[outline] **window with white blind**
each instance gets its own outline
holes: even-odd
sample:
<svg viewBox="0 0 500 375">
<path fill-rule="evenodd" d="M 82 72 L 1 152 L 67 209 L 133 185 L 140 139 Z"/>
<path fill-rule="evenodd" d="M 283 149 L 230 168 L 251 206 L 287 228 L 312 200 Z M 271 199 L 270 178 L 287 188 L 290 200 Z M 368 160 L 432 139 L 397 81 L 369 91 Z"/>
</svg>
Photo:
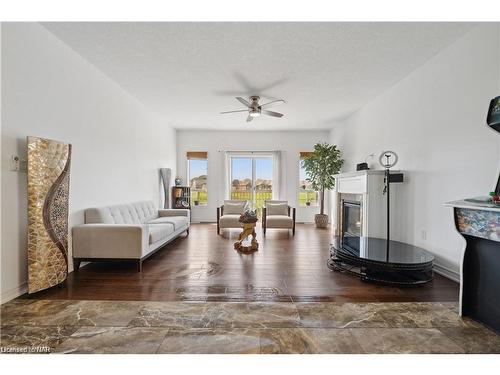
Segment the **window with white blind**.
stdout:
<svg viewBox="0 0 500 375">
<path fill-rule="evenodd" d="M 191 206 L 206 206 L 208 202 L 207 180 L 208 174 L 208 156 L 207 152 L 187 152 L 188 172 L 188 180 L 191 192 Z"/>
<path fill-rule="evenodd" d="M 303 164 L 303 160 L 312 154 L 312 152 L 300 152 L 299 157 L 299 177 L 298 200 L 298 207 L 315 206 L 319 206 L 319 196 L 318 192 L 313 189 L 310 182 L 307 181 L 307 175 Z"/>
</svg>

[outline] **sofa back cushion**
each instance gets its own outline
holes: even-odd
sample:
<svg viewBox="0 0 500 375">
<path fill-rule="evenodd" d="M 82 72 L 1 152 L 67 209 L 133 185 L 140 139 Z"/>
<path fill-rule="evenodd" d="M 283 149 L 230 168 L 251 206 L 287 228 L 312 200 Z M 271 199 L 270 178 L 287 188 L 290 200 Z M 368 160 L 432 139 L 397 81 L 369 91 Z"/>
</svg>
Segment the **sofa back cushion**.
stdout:
<svg viewBox="0 0 500 375">
<path fill-rule="evenodd" d="M 90 208 L 85 210 L 85 223 L 89 224 L 91 223 L 114 224 L 142 224 L 158 217 L 158 210 L 151 201 L 144 201 L 127 204 L 96 208 Z"/>
<path fill-rule="evenodd" d="M 224 215 L 231 214 L 237 214 L 239 215 L 243 214 L 247 205 L 247 201 L 245 200 L 225 200 L 224 203 L 224 208 L 223 213 Z"/>
<path fill-rule="evenodd" d="M 270 201 L 265 201 L 266 213 L 268 215 L 283 215 L 287 216 L 288 214 L 288 205 L 287 201 L 268 200 Z"/>
</svg>

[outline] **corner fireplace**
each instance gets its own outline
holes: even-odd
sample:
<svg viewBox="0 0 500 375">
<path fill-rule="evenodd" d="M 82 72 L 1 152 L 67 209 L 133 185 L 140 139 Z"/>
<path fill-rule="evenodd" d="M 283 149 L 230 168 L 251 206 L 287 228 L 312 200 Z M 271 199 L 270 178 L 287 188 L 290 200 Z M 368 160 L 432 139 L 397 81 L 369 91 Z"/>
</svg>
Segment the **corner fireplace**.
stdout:
<svg viewBox="0 0 500 375">
<path fill-rule="evenodd" d="M 421 248 L 401 242 L 388 240 L 387 233 L 387 200 L 388 194 L 384 194 L 387 183 L 391 178 L 386 179 L 388 171 L 367 170 L 335 175 L 335 186 L 336 200 L 335 211 L 337 219 L 336 231 L 330 249 L 330 257 L 326 265 L 332 270 L 352 274 L 359 277 L 364 281 L 369 281 L 391 285 L 418 285 L 427 283 L 433 279 L 433 255 Z M 398 189 L 396 185 L 390 189 L 390 194 L 396 198 Z"/>
<path fill-rule="evenodd" d="M 344 245 L 350 250 L 354 252 L 359 252 L 360 239 L 362 235 L 362 203 L 359 201 L 348 200 L 342 199 L 341 224 L 341 238 Z"/>
</svg>

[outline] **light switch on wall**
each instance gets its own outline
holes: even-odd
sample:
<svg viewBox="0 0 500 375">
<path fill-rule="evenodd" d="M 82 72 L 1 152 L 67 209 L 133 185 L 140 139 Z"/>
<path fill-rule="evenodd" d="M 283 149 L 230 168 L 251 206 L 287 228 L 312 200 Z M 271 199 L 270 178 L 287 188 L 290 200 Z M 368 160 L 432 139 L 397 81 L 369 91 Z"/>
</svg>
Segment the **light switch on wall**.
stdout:
<svg viewBox="0 0 500 375">
<path fill-rule="evenodd" d="M 10 161 L 10 170 L 13 171 L 22 172 L 26 172 L 27 170 L 27 164 L 26 160 L 22 160 L 16 155 L 12 155 Z"/>
</svg>

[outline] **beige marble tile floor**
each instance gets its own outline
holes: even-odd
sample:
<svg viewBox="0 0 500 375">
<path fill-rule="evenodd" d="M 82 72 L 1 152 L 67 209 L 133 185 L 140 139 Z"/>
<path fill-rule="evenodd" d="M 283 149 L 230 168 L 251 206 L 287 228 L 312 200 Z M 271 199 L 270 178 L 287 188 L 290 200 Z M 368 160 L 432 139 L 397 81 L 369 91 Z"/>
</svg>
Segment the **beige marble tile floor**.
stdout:
<svg viewBox="0 0 500 375">
<path fill-rule="evenodd" d="M 317 302 L 305 303 L 277 302 L 143 302 L 97 301 L 35 300 L 19 298 L 1 306 L 1 348 L 49 347 L 51 353 L 313 353 L 500 353 L 500 336 L 477 322 L 457 316 L 457 304 L 432 302 L 358 303 Z"/>
</svg>

